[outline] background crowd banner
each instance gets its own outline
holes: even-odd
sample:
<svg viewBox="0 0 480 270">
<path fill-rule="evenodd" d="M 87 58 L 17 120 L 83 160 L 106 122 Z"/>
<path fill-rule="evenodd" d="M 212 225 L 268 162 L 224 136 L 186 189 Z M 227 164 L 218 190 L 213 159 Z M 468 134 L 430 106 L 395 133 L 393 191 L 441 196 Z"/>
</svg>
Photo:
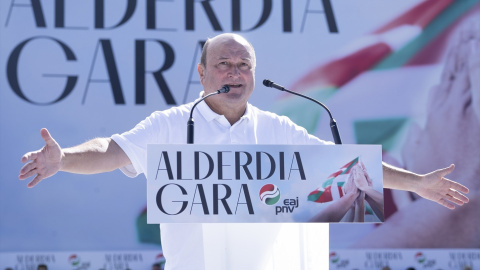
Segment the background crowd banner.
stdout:
<svg viewBox="0 0 480 270">
<path fill-rule="evenodd" d="M 438 248 L 447 253 L 449 248 L 474 249 L 480 248 L 478 183 L 480 119 L 478 54 L 480 4 L 478 0 L 335 1 L 331 0 L 187 1 L 75 1 L 9 0 L 0 2 L 0 171 L 0 253 L 4 256 L 13 252 L 134 250 L 159 251 L 158 226 L 146 224 L 145 178 L 129 179 L 119 171 L 89 176 L 60 173 L 32 189 L 26 189 L 26 182 L 17 181 L 21 155 L 44 145 L 38 131 L 46 126 L 62 147 L 72 146 L 97 136 L 108 136 L 128 130 L 155 110 L 160 110 L 194 100 L 202 89 L 196 72 L 201 46 L 206 39 L 223 32 L 234 32 L 244 35 L 255 47 L 257 58 L 257 86 L 250 102 L 263 109 L 286 115 L 321 138 L 331 140 L 327 116 L 318 106 L 262 86 L 260 82 L 266 78 L 325 102 L 333 112 L 345 144 L 382 144 L 384 161 L 421 173 L 456 163 L 456 170 L 448 176 L 470 187 L 470 203 L 451 212 L 404 192 L 385 192 L 386 221 L 382 226 L 330 225 L 330 247 L 335 251 L 357 248 Z"/>
<path fill-rule="evenodd" d="M 36 270 L 38 265 L 45 265 L 50 269 L 96 269 L 109 270 L 132 269 L 152 269 L 153 265 L 158 264 L 161 268 L 165 263 L 165 258 L 162 252 L 157 251 L 133 250 L 135 251 L 124 250 L 120 251 L 116 250 L 112 251 L 108 250 L 100 251 L 77 251 L 73 252 L 65 250 L 66 251 L 59 251 L 19 252 L 1 252 L 0 257 L 4 270 L 6 265 L 12 269 L 29 269 Z"/>
<path fill-rule="evenodd" d="M 368 270 L 388 268 L 393 270 L 400 269 L 442 269 L 447 270 L 470 269 L 477 269 L 480 265 L 480 250 L 462 249 L 445 250 L 437 249 L 366 249 L 364 250 L 345 250 L 339 251 L 335 250 L 331 250 L 329 256 L 329 269 L 333 270 L 340 269 L 363 269 Z"/>
</svg>

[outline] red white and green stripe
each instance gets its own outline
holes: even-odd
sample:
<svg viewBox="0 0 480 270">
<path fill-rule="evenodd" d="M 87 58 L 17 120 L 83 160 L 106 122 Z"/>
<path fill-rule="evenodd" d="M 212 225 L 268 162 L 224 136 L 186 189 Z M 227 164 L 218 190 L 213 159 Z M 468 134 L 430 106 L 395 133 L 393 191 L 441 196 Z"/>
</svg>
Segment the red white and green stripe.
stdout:
<svg viewBox="0 0 480 270">
<path fill-rule="evenodd" d="M 359 160 L 359 156 L 343 166 L 337 171 L 330 175 L 326 181 L 319 187 L 308 195 L 308 200 L 319 203 L 323 203 L 332 201 L 343 197 L 343 193 L 342 188 L 348 178 L 351 168 L 357 164 Z"/>
</svg>

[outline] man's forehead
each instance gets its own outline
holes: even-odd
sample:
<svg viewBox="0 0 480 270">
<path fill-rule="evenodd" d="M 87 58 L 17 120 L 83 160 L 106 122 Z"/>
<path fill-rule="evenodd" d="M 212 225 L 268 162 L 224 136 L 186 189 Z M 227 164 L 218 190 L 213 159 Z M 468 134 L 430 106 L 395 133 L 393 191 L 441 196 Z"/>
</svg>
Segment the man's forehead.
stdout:
<svg viewBox="0 0 480 270">
<path fill-rule="evenodd" d="M 219 43 L 230 42 L 234 42 L 245 45 L 249 45 L 249 42 L 243 37 L 237 34 L 228 33 L 222 34 L 221 34 L 214 37 L 209 41 L 213 44 L 218 42 Z"/>
<path fill-rule="evenodd" d="M 212 57 L 217 58 L 215 59 L 225 60 L 233 58 L 237 58 L 237 57 L 243 60 L 247 60 L 250 61 L 252 60 L 252 56 L 249 51 L 248 51 L 244 49 L 228 49 L 228 48 L 225 50 L 219 50 L 212 54 Z"/>
<path fill-rule="evenodd" d="M 209 52 L 215 52 L 221 54 L 236 54 L 234 55 L 242 54 L 250 58 L 253 53 L 253 49 L 249 43 L 243 38 L 238 36 L 223 36 L 221 37 L 217 37 L 211 40 L 211 44 L 209 46 Z"/>
<path fill-rule="evenodd" d="M 210 48 L 212 49 L 207 56 L 213 60 L 223 60 L 240 59 L 244 61 L 247 61 L 252 62 L 254 57 L 252 54 L 252 51 L 247 48 L 240 46 L 230 47 L 232 46 L 220 46 L 216 48 Z"/>
</svg>

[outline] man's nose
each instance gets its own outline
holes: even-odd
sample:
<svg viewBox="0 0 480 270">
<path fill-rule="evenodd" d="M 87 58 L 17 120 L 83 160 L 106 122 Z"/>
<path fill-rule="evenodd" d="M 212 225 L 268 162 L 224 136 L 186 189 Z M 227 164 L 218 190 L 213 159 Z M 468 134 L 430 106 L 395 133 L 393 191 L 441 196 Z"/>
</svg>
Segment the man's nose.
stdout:
<svg viewBox="0 0 480 270">
<path fill-rule="evenodd" d="M 235 77 L 240 75 L 240 71 L 238 67 L 235 65 L 234 64 L 230 70 L 229 75 L 231 77 Z"/>
</svg>

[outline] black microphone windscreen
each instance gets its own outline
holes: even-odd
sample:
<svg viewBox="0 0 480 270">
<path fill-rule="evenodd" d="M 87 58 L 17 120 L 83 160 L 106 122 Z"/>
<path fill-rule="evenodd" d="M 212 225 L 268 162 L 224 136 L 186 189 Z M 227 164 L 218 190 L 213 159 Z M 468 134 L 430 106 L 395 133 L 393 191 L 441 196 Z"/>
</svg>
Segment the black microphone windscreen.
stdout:
<svg viewBox="0 0 480 270">
<path fill-rule="evenodd" d="M 230 87 L 228 85 L 224 85 L 222 88 L 223 92 L 222 90 L 222 93 L 228 93 L 230 91 Z"/>
<path fill-rule="evenodd" d="M 272 81 L 268 79 L 264 79 L 263 82 L 264 86 L 268 87 L 272 87 L 273 82 Z"/>
</svg>

